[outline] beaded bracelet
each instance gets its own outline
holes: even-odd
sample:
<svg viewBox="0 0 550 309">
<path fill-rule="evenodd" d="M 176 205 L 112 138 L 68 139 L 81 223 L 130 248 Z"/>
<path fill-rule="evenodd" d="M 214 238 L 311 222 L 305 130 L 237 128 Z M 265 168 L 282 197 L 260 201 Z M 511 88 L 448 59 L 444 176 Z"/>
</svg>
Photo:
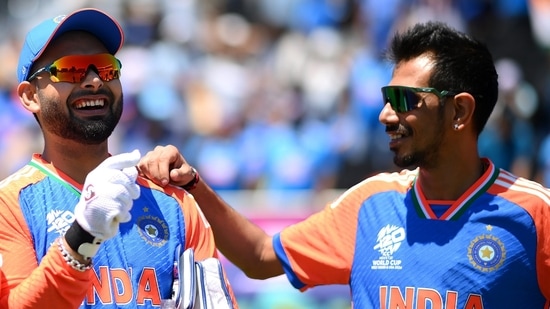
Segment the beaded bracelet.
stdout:
<svg viewBox="0 0 550 309">
<path fill-rule="evenodd" d="M 75 258 L 69 253 L 65 247 L 61 238 L 57 238 L 58 247 L 63 257 L 67 264 L 68 264 L 74 269 L 78 271 L 83 272 L 92 268 L 92 264 L 90 259 L 90 262 L 86 264 L 82 263 Z"/>
<path fill-rule="evenodd" d="M 193 167 L 191 167 L 191 172 L 193 176 L 193 179 L 186 184 L 182 186 L 181 187 L 187 191 L 189 191 L 195 189 L 197 185 L 200 180 L 200 177 L 198 171 Z"/>
</svg>

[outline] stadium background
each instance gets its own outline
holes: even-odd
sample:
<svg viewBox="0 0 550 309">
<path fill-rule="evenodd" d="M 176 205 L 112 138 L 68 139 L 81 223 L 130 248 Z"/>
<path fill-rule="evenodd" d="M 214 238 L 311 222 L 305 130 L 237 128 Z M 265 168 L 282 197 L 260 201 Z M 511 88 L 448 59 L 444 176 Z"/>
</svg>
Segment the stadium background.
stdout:
<svg viewBox="0 0 550 309">
<path fill-rule="evenodd" d="M 17 57 L 24 33 L 43 19 L 83 7 L 95 7 L 105 10 L 122 22 L 127 42 L 118 55 L 123 64 L 122 82 L 125 90 L 125 114 L 111 141 L 110 150 L 114 153 L 139 149 L 144 153 L 159 144 L 173 144 L 179 147 L 204 178 L 235 207 L 272 233 L 319 209 L 344 189 L 379 171 L 394 170 L 383 127 L 377 121 L 382 102 L 379 89 L 390 80 L 390 69 L 380 56 L 391 33 L 417 21 L 442 20 L 487 42 L 495 57 L 500 77 L 500 101 L 494 115 L 480 139 L 480 151 L 497 165 L 550 186 L 550 69 L 550 4 L 545 0 L 214 0 L 0 0 L 0 162 L 0 179 L 28 162 L 31 153 L 42 151 L 42 139 L 35 119 L 21 108 L 15 95 Z M 349 308 L 349 292 L 346 286 L 323 287 L 300 293 L 292 289 L 284 276 L 264 281 L 249 280 L 241 272 L 227 264 L 233 285 L 242 308 Z"/>
</svg>

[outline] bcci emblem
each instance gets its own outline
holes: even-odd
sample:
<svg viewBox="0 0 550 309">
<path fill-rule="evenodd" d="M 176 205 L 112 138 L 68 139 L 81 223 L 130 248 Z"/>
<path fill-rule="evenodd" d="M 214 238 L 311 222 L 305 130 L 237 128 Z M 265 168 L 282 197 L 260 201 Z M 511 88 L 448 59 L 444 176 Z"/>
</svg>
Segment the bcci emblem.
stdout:
<svg viewBox="0 0 550 309">
<path fill-rule="evenodd" d="M 158 247 L 162 246 L 167 242 L 169 234 L 169 230 L 166 222 L 159 218 L 155 216 L 148 215 L 140 217 L 137 221 L 138 228 L 141 238 L 151 245 Z"/>
<path fill-rule="evenodd" d="M 503 264 L 506 257 L 506 253 L 504 245 L 498 237 L 491 235 L 481 235 L 471 241 L 468 247 L 468 257 L 471 264 L 477 269 L 483 272 L 491 272 L 499 269 Z"/>
</svg>

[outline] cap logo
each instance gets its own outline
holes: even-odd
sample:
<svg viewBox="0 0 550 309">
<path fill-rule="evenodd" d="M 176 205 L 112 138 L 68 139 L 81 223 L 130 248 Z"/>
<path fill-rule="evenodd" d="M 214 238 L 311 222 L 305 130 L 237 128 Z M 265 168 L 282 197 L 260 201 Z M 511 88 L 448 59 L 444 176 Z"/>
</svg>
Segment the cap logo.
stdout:
<svg viewBox="0 0 550 309">
<path fill-rule="evenodd" d="M 56 17 L 53 20 L 53 21 L 58 24 L 68 15 L 60 15 Z"/>
</svg>

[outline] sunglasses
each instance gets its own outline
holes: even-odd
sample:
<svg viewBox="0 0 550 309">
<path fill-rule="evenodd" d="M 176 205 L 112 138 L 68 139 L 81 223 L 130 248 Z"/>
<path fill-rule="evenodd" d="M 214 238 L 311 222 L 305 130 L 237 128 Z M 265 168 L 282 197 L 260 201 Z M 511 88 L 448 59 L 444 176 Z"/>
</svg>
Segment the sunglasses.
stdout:
<svg viewBox="0 0 550 309">
<path fill-rule="evenodd" d="M 107 82 L 120 77 L 120 72 L 122 65 L 119 59 L 108 53 L 101 53 L 103 54 L 87 55 L 71 55 L 60 58 L 48 65 L 38 70 L 27 79 L 30 81 L 38 76 L 41 72 L 48 72 L 52 82 L 58 82 L 81 83 L 85 78 L 90 67 L 91 66 L 95 67 L 95 71 L 103 81 Z"/>
<path fill-rule="evenodd" d="M 434 88 L 424 87 L 420 88 L 401 86 L 386 86 L 381 88 L 384 102 L 384 104 L 389 103 L 394 111 L 401 113 L 410 111 L 418 107 L 418 104 L 421 98 L 417 93 L 432 93 L 436 95 L 441 99 L 447 97 L 456 95 L 456 93 L 449 91 L 439 91 Z"/>
</svg>

